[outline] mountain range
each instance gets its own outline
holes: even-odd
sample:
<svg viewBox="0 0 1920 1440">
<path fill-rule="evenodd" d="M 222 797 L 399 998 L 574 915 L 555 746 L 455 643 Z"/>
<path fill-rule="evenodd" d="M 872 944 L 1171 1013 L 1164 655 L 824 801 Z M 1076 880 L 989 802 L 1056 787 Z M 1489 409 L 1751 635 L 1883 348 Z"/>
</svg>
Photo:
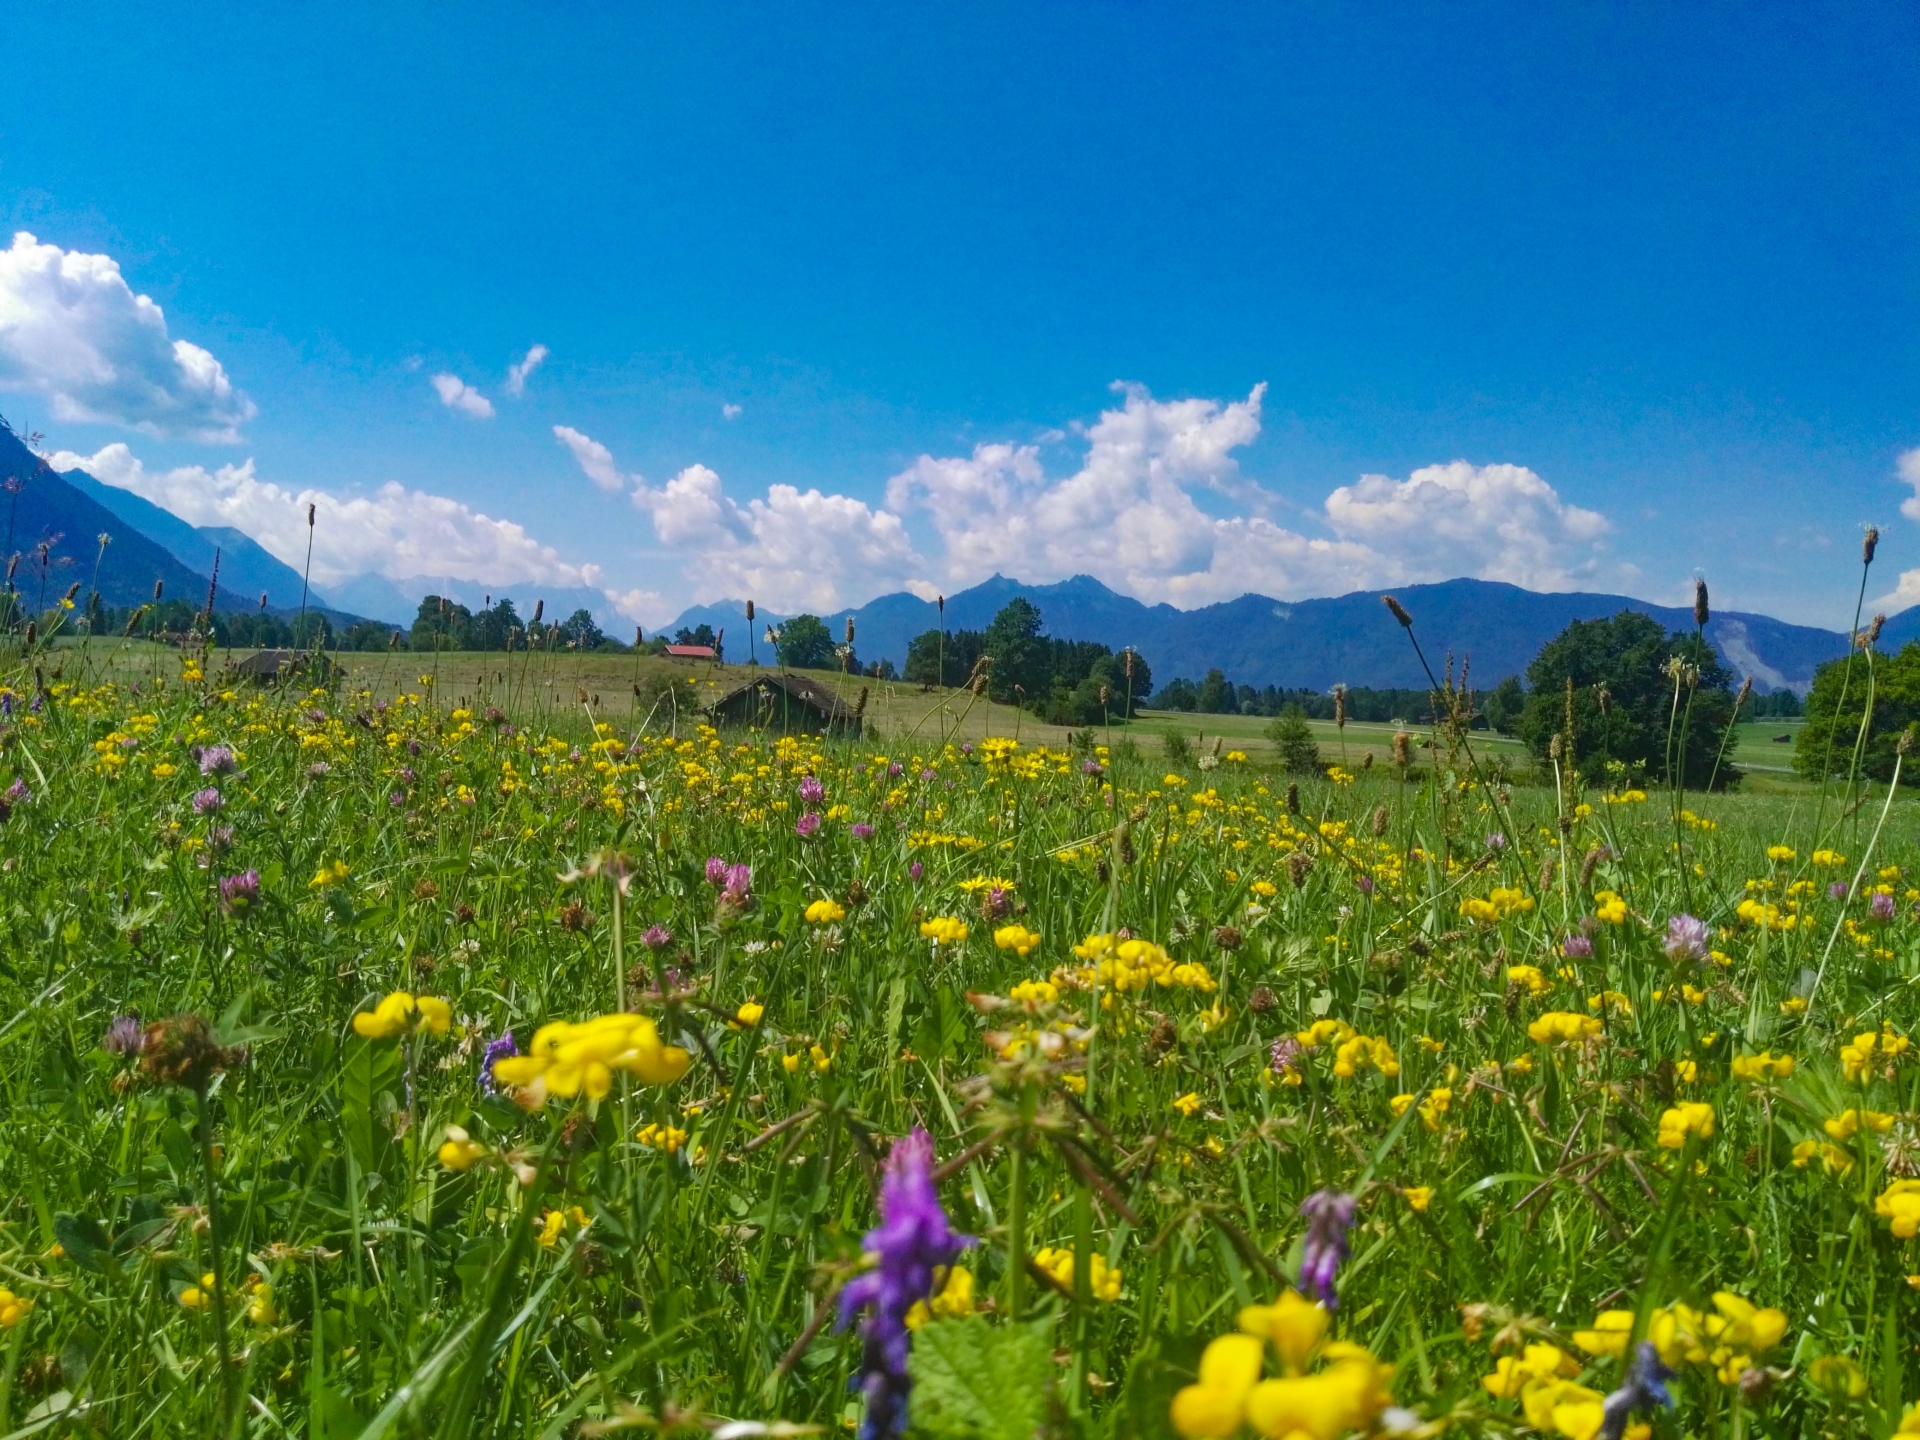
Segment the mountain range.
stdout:
<svg viewBox="0 0 1920 1440">
<path fill-rule="evenodd" d="M 1423 688 L 1427 679 L 1405 635 L 1381 602 L 1385 591 L 1363 591 L 1322 599 L 1282 601 L 1254 594 L 1192 610 L 1143 604 L 1084 574 L 1055 584 L 1029 585 L 999 576 L 945 599 L 946 629 L 983 630 L 1005 603 L 1022 596 L 1039 608 L 1047 635 L 1138 648 L 1159 682 L 1221 668 L 1235 684 L 1326 689 L 1334 685 Z M 1693 628 L 1692 611 L 1619 595 L 1579 592 L 1540 593 L 1499 582 L 1463 578 L 1391 591 L 1410 612 L 1429 661 L 1437 668 L 1450 656 L 1470 661 L 1475 686 L 1486 689 L 1508 675 L 1522 675 L 1540 647 L 1574 620 L 1606 618 L 1625 609 L 1645 613 L 1675 631 Z M 1750 677 L 1761 694 L 1786 689 L 1804 695 L 1819 664 L 1846 653 L 1846 634 L 1745 612 L 1713 613 L 1705 634 L 1735 676 Z M 823 618 L 837 640 L 852 616 L 859 658 L 904 664 L 908 641 L 942 622 L 937 605 L 901 591 Z M 730 601 L 689 608 L 666 631 L 706 624 L 734 632 L 728 653 L 745 658 L 744 602 Z M 1894 616 L 1882 632 L 1883 649 L 1920 637 L 1919 607 Z M 760 610 L 754 630 L 788 618 Z"/>
<path fill-rule="evenodd" d="M 1327 689 L 1331 686 L 1421 687 L 1426 675 L 1377 591 L 1286 602 L 1254 594 L 1192 610 L 1142 603 L 1084 574 L 1053 584 L 1031 585 L 999 575 L 945 599 L 946 629 L 983 630 L 1010 600 L 1022 596 L 1039 608 L 1047 635 L 1138 648 L 1160 682 L 1221 668 L 1234 683 Z M 19 556 L 13 584 L 35 609 L 51 603 L 76 581 L 114 607 L 150 600 L 157 580 L 169 597 L 204 602 L 216 547 L 219 553 L 219 609 L 251 611 L 265 594 L 270 611 L 285 612 L 301 603 L 301 574 L 236 529 L 194 526 L 136 495 L 78 470 L 56 475 L 0 421 L 0 525 L 6 529 L 4 556 Z M 1470 660 L 1475 684 L 1484 688 L 1524 671 L 1541 646 L 1573 620 L 1604 618 L 1625 609 L 1646 613 L 1676 631 L 1692 627 L 1691 611 L 1625 596 L 1579 592 L 1538 593 L 1500 582 L 1458 579 L 1393 591 L 1413 615 L 1429 660 L 1437 666 L 1448 656 Z M 341 626 L 363 615 L 405 626 L 426 594 L 441 593 L 473 608 L 510 595 L 523 618 L 543 599 L 548 620 L 587 608 L 619 638 L 626 638 L 602 591 L 417 578 L 398 581 L 366 574 L 306 598 Z M 1738 611 L 1713 614 L 1705 633 L 1730 669 L 1764 693 L 1784 689 L 1804 694 L 1818 665 L 1847 652 L 1845 634 Z M 898 592 L 822 617 L 837 640 L 851 617 L 860 658 L 904 665 L 910 639 L 944 623 L 938 606 L 911 593 Z M 731 631 L 729 653 L 740 659 L 750 650 L 743 601 L 726 601 L 687 609 L 666 631 L 706 624 Z M 1891 617 L 1880 640 L 1886 650 L 1920 637 L 1920 606 Z M 760 609 L 753 631 L 757 631 L 791 617 Z"/>
</svg>

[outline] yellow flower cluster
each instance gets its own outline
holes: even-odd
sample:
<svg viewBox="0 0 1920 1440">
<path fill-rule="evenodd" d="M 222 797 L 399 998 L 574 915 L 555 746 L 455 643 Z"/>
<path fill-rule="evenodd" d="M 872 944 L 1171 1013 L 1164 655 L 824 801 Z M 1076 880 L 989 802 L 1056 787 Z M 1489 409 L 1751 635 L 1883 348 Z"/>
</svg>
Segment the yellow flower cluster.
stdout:
<svg viewBox="0 0 1920 1440">
<path fill-rule="evenodd" d="M 1510 985 L 1524 986 L 1530 995 L 1536 998 L 1549 994 L 1553 986 L 1538 967 L 1524 964 L 1509 966 L 1506 971 L 1506 979 Z"/>
<path fill-rule="evenodd" d="M 919 934 L 937 944 L 955 945 L 965 941 L 968 934 L 968 926 L 956 917 L 936 917 L 920 924 Z"/>
<path fill-rule="evenodd" d="M 846 914 L 844 907 L 832 899 L 823 897 L 810 903 L 804 913 L 805 921 L 810 924 L 821 925 L 835 924 L 844 919 Z"/>
<path fill-rule="evenodd" d="M 666 1085 L 679 1079 L 689 1067 L 691 1055 L 683 1048 L 663 1044 L 652 1018 L 618 1012 L 580 1023 L 554 1022 L 539 1028 L 526 1055 L 506 1057 L 494 1062 L 493 1077 L 499 1084 L 515 1088 L 522 1105 L 539 1109 L 549 1095 L 570 1098 L 583 1092 L 596 1101 L 610 1092 L 615 1071 L 624 1071 L 651 1085 Z"/>
<path fill-rule="evenodd" d="M 1603 1029 L 1601 1021 L 1595 1017 L 1574 1012 L 1552 1011 L 1542 1015 L 1528 1025 L 1528 1035 L 1535 1043 L 1571 1046 L 1599 1036 Z"/>
<path fill-rule="evenodd" d="M 1799 918 L 1797 914 L 1783 913 L 1777 905 L 1761 902 L 1749 897 L 1740 901 L 1735 908 L 1736 917 L 1758 928 L 1773 931 L 1788 932 L 1797 928 Z"/>
<path fill-rule="evenodd" d="M 387 995 L 374 1010 L 355 1013 L 352 1022 L 355 1033 L 371 1041 L 386 1041 L 417 1030 L 424 1030 L 435 1035 L 447 1035 L 451 1021 L 451 1007 L 444 999 L 428 996 L 415 997 L 407 992 L 397 991 Z"/>
<path fill-rule="evenodd" d="M 1494 1399 L 1519 1399 L 1528 1424 L 1541 1431 L 1582 1440 L 1592 1440 L 1603 1420 L 1603 1393 L 1578 1384 L 1571 1378 L 1580 1374 L 1581 1365 L 1554 1344 L 1538 1343 L 1527 1345 L 1520 1356 L 1500 1356 L 1492 1373 L 1482 1377 L 1482 1385 Z"/>
<path fill-rule="evenodd" d="M 34 1302 L 31 1298 L 19 1295 L 7 1288 L 0 1286 L 0 1328 L 12 1328 L 29 1315 L 34 1310 Z"/>
<path fill-rule="evenodd" d="M 1884 1133 L 1892 1128 L 1895 1117 L 1887 1113 L 1855 1108 L 1846 1110 L 1822 1123 L 1823 1128 L 1833 1140 L 1844 1143 L 1852 1139 L 1863 1130 L 1873 1133 Z"/>
<path fill-rule="evenodd" d="M 1443 1119 L 1450 1109 L 1453 1091 L 1446 1087 L 1438 1087 L 1428 1092 L 1426 1100 L 1421 1102 L 1418 1112 L 1424 1126 L 1430 1132 L 1440 1131 Z M 1403 1115 L 1413 1104 L 1415 1097 L 1408 1092 L 1392 1097 L 1390 1105 L 1393 1114 L 1397 1118 Z M 1425 1209 L 1424 1202 L 1415 1205 L 1415 1209 Z"/>
<path fill-rule="evenodd" d="M 1677 1369 L 1687 1364 L 1714 1369 L 1722 1384 L 1734 1385 L 1758 1355 L 1780 1343 L 1789 1328 L 1786 1315 L 1778 1309 L 1755 1307 L 1749 1300 L 1724 1290 L 1713 1295 L 1715 1314 L 1704 1314 L 1680 1302 L 1653 1312 L 1647 1333 L 1665 1364 Z"/>
<path fill-rule="evenodd" d="M 1761 1083 L 1773 1079 L 1784 1080 L 1791 1077 L 1795 1069 L 1795 1058 L 1789 1054 L 1775 1058 L 1769 1050 L 1757 1055 L 1734 1056 L 1729 1065 L 1733 1078 L 1749 1083 Z"/>
<path fill-rule="evenodd" d="M 1846 863 L 1847 857 L 1830 849 L 1822 848 L 1814 851 L 1810 857 L 1811 863 L 1817 867 L 1828 868 L 1836 868 Z"/>
<path fill-rule="evenodd" d="M 1037 979 L 1019 982 L 1010 989 L 1009 996 L 1013 1001 L 1029 1007 L 1055 1003 L 1059 996 L 1059 987 L 1051 981 Z"/>
<path fill-rule="evenodd" d="M 1390 1402 L 1391 1366 L 1380 1363 L 1363 1347 L 1345 1342 L 1322 1343 L 1329 1322 L 1326 1312 L 1289 1290 L 1275 1306 L 1247 1306 L 1239 1316 L 1240 1333 L 1218 1337 L 1208 1345 L 1199 1365 L 1198 1383 L 1178 1391 L 1171 1405 L 1171 1420 L 1178 1433 L 1199 1440 L 1225 1440 L 1247 1423 L 1272 1440 L 1328 1440 L 1354 1430 L 1368 1430 Z M 1282 1375 L 1262 1380 L 1268 1342 L 1280 1356 Z M 1309 1372 L 1315 1359 L 1325 1362 L 1321 1370 Z"/>
<path fill-rule="evenodd" d="M 1111 934 L 1094 934 L 1073 949 L 1076 956 L 1096 963 L 1082 974 L 1083 981 L 1124 993 L 1145 991 L 1149 984 L 1194 989 L 1206 994 L 1218 988 L 1204 965 L 1196 963 L 1176 963 L 1162 947 L 1141 939 L 1118 940 Z"/>
<path fill-rule="evenodd" d="M 992 933 L 996 948 L 1003 950 L 1012 950 L 1019 957 L 1024 959 L 1041 944 L 1042 936 L 1017 923 L 998 928 Z"/>
<path fill-rule="evenodd" d="M 645 1148 L 661 1150 L 669 1154 L 675 1153 L 684 1146 L 688 1138 L 688 1132 L 680 1128 L 649 1123 L 635 1134 L 635 1141 Z"/>
<path fill-rule="evenodd" d="M 347 879 L 350 871 L 344 860 L 336 860 L 322 863 L 309 883 L 309 889 L 321 889 L 328 888 Z"/>
<path fill-rule="evenodd" d="M 1120 1299 L 1122 1291 L 1122 1271 L 1110 1266 L 1103 1255 L 1095 1253 L 1090 1256 L 1089 1269 L 1090 1293 L 1097 1302 L 1110 1303 Z M 1034 1257 L 1034 1264 L 1070 1292 L 1073 1288 L 1076 1260 L 1075 1251 L 1069 1247 L 1058 1248 L 1044 1247 Z"/>
<path fill-rule="evenodd" d="M 1334 1047 L 1333 1076 L 1343 1079 L 1353 1078 L 1363 1069 L 1370 1066 L 1389 1078 L 1401 1073 L 1397 1057 L 1386 1037 L 1369 1037 L 1340 1019 L 1323 1019 L 1296 1033 L 1294 1038 L 1302 1050 L 1313 1051 L 1331 1043 Z"/>
<path fill-rule="evenodd" d="M 1617 925 L 1625 923 L 1628 913 L 1628 908 L 1623 898 L 1617 893 L 1610 890 L 1601 890 L 1594 894 L 1595 910 L 1596 917 L 1604 922 Z"/>
<path fill-rule="evenodd" d="M 1535 905 L 1534 900 L 1518 888 L 1496 887 L 1485 898 L 1475 897 L 1463 901 L 1458 912 L 1472 923 L 1486 925 L 1497 923 L 1511 915 L 1531 912 Z"/>
<path fill-rule="evenodd" d="M 1891 1232 L 1896 1237 L 1909 1240 L 1920 1233 L 1920 1180 L 1903 1178 L 1894 1180 L 1875 1201 L 1875 1214 L 1891 1221 Z"/>
<path fill-rule="evenodd" d="M 917 1330 L 933 1318 L 961 1318 L 974 1312 L 974 1279 L 970 1270 L 965 1266 L 935 1267 L 934 1280 L 937 1290 L 929 1299 L 914 1302 L 905 1317 L 905 1324 L 911 1330 Z"/>
<path fill-rule="evenodd" d="M 1703 1140 L 1711 1138 L 1715 1132 L 1715 1115 L 1711 1105 L 1700 1102 L 1685 1102 L 1663 1111 L 1658 1124 L 1657 1143 L 1662 1149 L 1682 1149 L 1690 1138 L 1696 1136 Z"/>
<path fill-rule="evenodd" d="M 465 1128 L 449 1124 L 445 1130 L 443 1140 L 437 1151 L 437 1158 L 445 1168 L 456 1171 L 466 1171 L 489 1153 L 488 1148 L 472 1140 Z"/>
<path fill-rule="evenodd" d="M 1884 1064 L 1889 1071 L 1894 1063 L 1908 1054 L 1912 1044 L 1908 1038 L 1897 1034 L 1889 1023 L 1879 1032 L 1868 1031 L 1857 1034 L 1850 1043 L 1842 1047 L 1840 1056 L 1844 1072 L 1848 1081 L 1857 1082 L 1869 1077 Z"/>
</svg>

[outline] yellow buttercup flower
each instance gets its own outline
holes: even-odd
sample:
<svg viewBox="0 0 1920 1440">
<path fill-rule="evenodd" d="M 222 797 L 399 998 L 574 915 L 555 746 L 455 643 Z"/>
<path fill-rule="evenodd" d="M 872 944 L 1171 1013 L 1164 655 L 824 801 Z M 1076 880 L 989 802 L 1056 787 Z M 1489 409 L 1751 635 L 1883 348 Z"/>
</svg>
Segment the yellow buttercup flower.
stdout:
<svg viewBox="0 0 1920 1440">
<path fill-rule="evenodd" d="M 914 1302 L 903 1321 L 910 1330 L 917 1330 L 931 1319 L 964 1317 L 974 1312 L 974 1279 L 970 1270 L 965 1266 L 937 1267 L 934 1272 L 936 1291 L 929 1299 Z"/>
<path fill-rule="evenodd" d="M 7 1288 L 0 1286 L 0 1328 L 12 1328 L 32 1313 L 36 1303 L 30 1298 L 19 1295 Z"/>
<path fill-rule="evenodd" d="M 818 925 L 834 924 L 844 919 L 846 912 L 843 906 L 831 899 L 823 897 L 812 902 L 807 906 L 804 916 L 807 923 Z"/>
<path fill-rule="evenodd" d="M 1735 1056 L 1730 1063 L 1730 1071 L 1734 1078 L 1749 1083 L 1760 1083 L 1773 1079 L 1783 1080 L 1791 1077 L 1795 1068 L 1795 1059 L 1790 1054 L 1775 1058 L 1769 1050 L 1757 1055 Z"/>
<path fill-rule="evenodd" d="M 1875 1201 L 1875 1214 L 1891 1221 L 1891 1232 L 1896 1238 L 1909 1239 L 1920 1233 L 1920 1179 L 1895 1179 Z"/>
<path fill-rule="evenodd" d="M 1189 1118 L 1198 1112 L 1202 1107 L 1202 1103 L 1196 1092 L 1189 1092 L 1176 1098 L 1172 1103 L 1172 1107 L 1182 1115 Z"/>
<path fill-rule="evenodd" d="M 1604 1028 L 1599 1018 L 1574 1012 L 1555 1011 L 1545 1013 L 1528 1025 L 1528 1036 L 1536 1043 L 1555 1045 L 1572 1045 L 1601 1034 Z"/>
<path fill-rule="evenodd" d="M 735 1014 L 735 1020 L 740 1026 L 751 1027 L 759 1024 L 765 1012 L 765 1007 L 757 1002 L 749 1001 L 740 1005 Z"/>
<path fill-rule="evenodd" d="M 1623 1355 L 1633 1327 L 1634 1313 L 1628 1310 L 1613 1309 L 1600 1312 L 1591 1329 L 1574 1331 L 1573 1342 L 1589 1354 L 1597 1356 L 1618 1356 Z"/>
<path fill-rule="evenodd" d="M 1259 1336 L 1271 1341 L 1280 1357 L 1283 1373 L 1294 1376 L 1305 1373 L 1332 1320 L 1323 1304 L 1308 1301 L 1296 1291 L 1288 1289 L 1273 1306 L 1244 1306 L 1238 1314 L 1238 1328 L 1245 1334 Z"/>
<path fill-rule="evenodd" d="M 217 1284 L 217 1276 L 210 1271 L 202 1275 L 199 1284 L 183 1288 L 177 1298 L 180 1305 L 189 1309 L 207 1309 L 213 1302 L 213 1292 Z"/>
<path fill-rule="evenodd" d="M 309 889 L 323 889 L 344 881 L 350 873 L 349 868 L 344 860 L 337 859 L 330 862 L 322 863 L 309 883 Z"/>
<path fill-rule="evenodd" d="M 1428 1211 L 1433 1192 L 1430 1186 L 1411 1186 L 1402 1188 L 1401 1193 L 1411 1209 L 1419 1214 Z"/>
<path fill-rule="evenodd" d="M 1103 1303 L 1118 1301 L 1122 1293 L 1122 1274 L 1120 1270 L 1109 1266 L 1103 1254 L 1095 1253 L 1089 1257 L 1089 1287 L 1092 1298 Z M 1076 1254 L 1071 1248 L 1045 1247 L 1035 1254 L 1034 1263 L 1062 1286 L 1071 1290 L 1074 1284 Z"/>
<path fill-rule="evenodd" d="M 1851 1139 L 1863 1129 L 1876 1133 L 1884 1133 L 1892 1127 L 1895 1117 L 1887 1113 L 1861 1109 L 1849 1109 L 1823 1123 L 1823 1128 L 1832 1139 L 1843 1143 Z"/>
<path fill-rule="evenodd" d="M 939 945 L 953 945 L 961 943 L 968 937 L 968 926 L 956 917 L 936 917 L 920 924 L 919 929 L 921 935 Z"/>
</svg>

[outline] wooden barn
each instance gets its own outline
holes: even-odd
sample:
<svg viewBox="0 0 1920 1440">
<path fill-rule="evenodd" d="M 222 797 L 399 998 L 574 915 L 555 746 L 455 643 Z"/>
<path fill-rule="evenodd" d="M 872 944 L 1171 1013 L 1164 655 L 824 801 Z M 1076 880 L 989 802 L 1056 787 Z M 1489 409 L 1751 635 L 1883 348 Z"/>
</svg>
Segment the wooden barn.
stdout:
<svg viewBox="0 0 1920 1440">
<path fill-rule="evenodd" d="M 859 738 L 868 691 L 862 686 L 855 704 L 849 707 L 831 688 L 809 677 L 776 671 L 768 671 L 724 694 L 705 708 L 714 726 L 749 726 L 773 732 L 818 734 L 836 738 Z"/>
</svg>

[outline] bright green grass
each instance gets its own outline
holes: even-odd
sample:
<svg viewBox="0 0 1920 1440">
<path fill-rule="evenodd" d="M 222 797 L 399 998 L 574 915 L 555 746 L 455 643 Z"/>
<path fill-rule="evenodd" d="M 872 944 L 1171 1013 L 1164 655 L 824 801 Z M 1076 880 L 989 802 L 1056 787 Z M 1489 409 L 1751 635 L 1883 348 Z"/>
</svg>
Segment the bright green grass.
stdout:
<svg viewBox="0 0 1920 1440">
<path fill-rule="evenodd" d="M 1561 1345 L 1596 1393 L 1619 1375 L 1570 1339 L 1603 1308 L 1706 1307 L 1721 1288 L 1785 1312 L 1787 1335 L 1751 1365 L 1779 1372 L 1754 1399 L 1687 1364 L 1663 1435 L 1883 1435 L 1920 1387 L 1915 1251 L 1874 1207 L 1913 1153 L 1914 1061 L 1849 1082 L 1839 1049 L 1864 1028 L 1920 1022 L 1920 936 L 1905 874 L 1888 877 L 1898 918 L 1884 924 L 1824 887 L 1920 863 L 1905 802 L 1876 838 L 1881 795 L 1686 796 L 1691 825 L 1663 793 L 1571 818 L 1565 865 L 1551 788 L 1482 789 L 1444 735 L 1406 778 L 1381 759 L 1356 785 L 1301 781 L 1301 816 L 1286 815 L 1282 779 L 1254 764 L 1171 765 L 1136 725 L 1142 757 L 1090 776 L 1081 754 L 1008 759 L 936 743 L 966 699 L 876 693 L 877 741 L 830 748 L 738 735 L 635 738 L 629 661 L 532 664 L 517 687 L 447 657 L 431 691 L 416 655 L 356 670 L 337 699 L 183 687 L 176 655 L 107 655 L 120 684 L 25 713 L 32 679 L 17 676 L 0 768 L 33 792 L 5 822 L 0 894 L 8 941 L 0 971 L 0 1284 L 34 1304 L 5 1335 L 0 1433 L 129 1437 L 253 1436 L 561 1436 L 584 1420 L 856 1422 L 860 1339 L 823 1323 L 873 1221 L 873 1170 L 894 1137 L 924 1125 L 942 1161 L 969 1156 L 940 1187 L 988 1314 L 919 1332 L 921 1429 L 956 1435 L 968 1419 L 1060 1434 L 1159 1435 L 1203 1344 L 1298 1277 L 1305 1196 L 1329 1188 L 1361 1197 L 1334 1332 L 1395 1364 L 1395 1403 L 1470 1433 L 1509 1434 L 1521 1411 L 1483 1388 L 1496 1332 Z M 694 1057 L 682 1080 L 526 1113 L 475 1086 L 485 1040 L 610 1011 L 621 989 Z M 101 1050 L 112 1017 L 199 1013 L 248 1033 L 248 1052 L 210 1087 L 204 1156 L 196 1096 Z M 1125 926 L 1219 988 L 1072 989 L 1077 941 Z M 1330 1043 L 1274 1076 L 1270 1047 L 1323 1018 L 1385 1041 L 1399 1072 L 1336 1077 Z M 349 1022 L 396 988 L 449 1001 L 453 1033 L 372 1045 Z M 984 1033 L 1099 1021 L 1087 1053 L 997 1058 Z M 1843 1174 L 1794 1156 L 1835 1115 L 1860 1107 L 1900 1118 L 1845 1142 Z M 1603 990 L 1623 995 L 1592 1042 L 1559 1052 L 1528 1035 L 1546 1012 L 1585 1015 Z M 530 1193 L 500 1164 L 450 1172 L 434 1158 L 451 1124 L 539 1174 Z M 1661 949 L 1669 915 L 1703 916 L 1726 965 L 1675 965 Z M 1715 1134 L 1678 1152 L 1658 1143 L 1662 1114 L 1682 1100 L 1711 1106 Z M 753 908 L 717 913 L 709 855 L 753 865 Z M 1755 929 L 1735 907 L 1806 880 L 1793 930 Z M 214 1272 L 229 1304 L 230 1407 L 211 1312 L 179 1298 Z M 1764 1050 L 1797 1057 L 1793 1078 L 1759 1090 L 1732 1077 L 1734 1058 Z M 1029 1013 L 967 1003 L 1057 971 L 1065 988 Z M 1012 1261 L 1046 1246 L 1078 1251 L 1066 1295 Z M 837 810 L 812 840 L 794 833 L 809 767 Z M 224 914 L 217 880 L 253 868 L 263 881 L 257 909 Z M 235 744 L 245 777 L 201 777 L 191 747 Z M 629 884 L 560 877 L 610 849 L 622 853 Z M 986 1405 L 956 1400 L 955 1355 L 987 1367 Z M 1483 926 L 1461 912 L 1498 889 L 1533 902 Z M 989 922 L 972 879 L 1011 881 L 1011 915 Z M 1110 1303 L 1080 1284 L 1095 1252 L 1123 1276 Z M 967 921 L 965 941 L 935 948 L 919 927 L 939 915 Z M 1043 937 L 1027 960 L 992 939 L 1011 920 Z M 646 1124 L 688 1132 L 673 1154 L 633 1140 Z M 1600 889 L 1626 898 L 1623 924 L 1591 921 Z M 1568 961 L 1562 939 L 1591 927 L 1594 956 Z M 552 1248 L 533 1243 L 535 1214 L 560 1210 Z M 803 919 L 822 897 L 847 907 L 835 925 Z M 196 816 L 190 797 L 210 785 L 225 807 Z M 766 1006 L 757 1027 L 726 1022 L 748 1000 Z M 590 713 L 619 744 L 588 750 Z M 657 954 L 638 940 L 655 923 L 673 936 Z"/>
</svg>

